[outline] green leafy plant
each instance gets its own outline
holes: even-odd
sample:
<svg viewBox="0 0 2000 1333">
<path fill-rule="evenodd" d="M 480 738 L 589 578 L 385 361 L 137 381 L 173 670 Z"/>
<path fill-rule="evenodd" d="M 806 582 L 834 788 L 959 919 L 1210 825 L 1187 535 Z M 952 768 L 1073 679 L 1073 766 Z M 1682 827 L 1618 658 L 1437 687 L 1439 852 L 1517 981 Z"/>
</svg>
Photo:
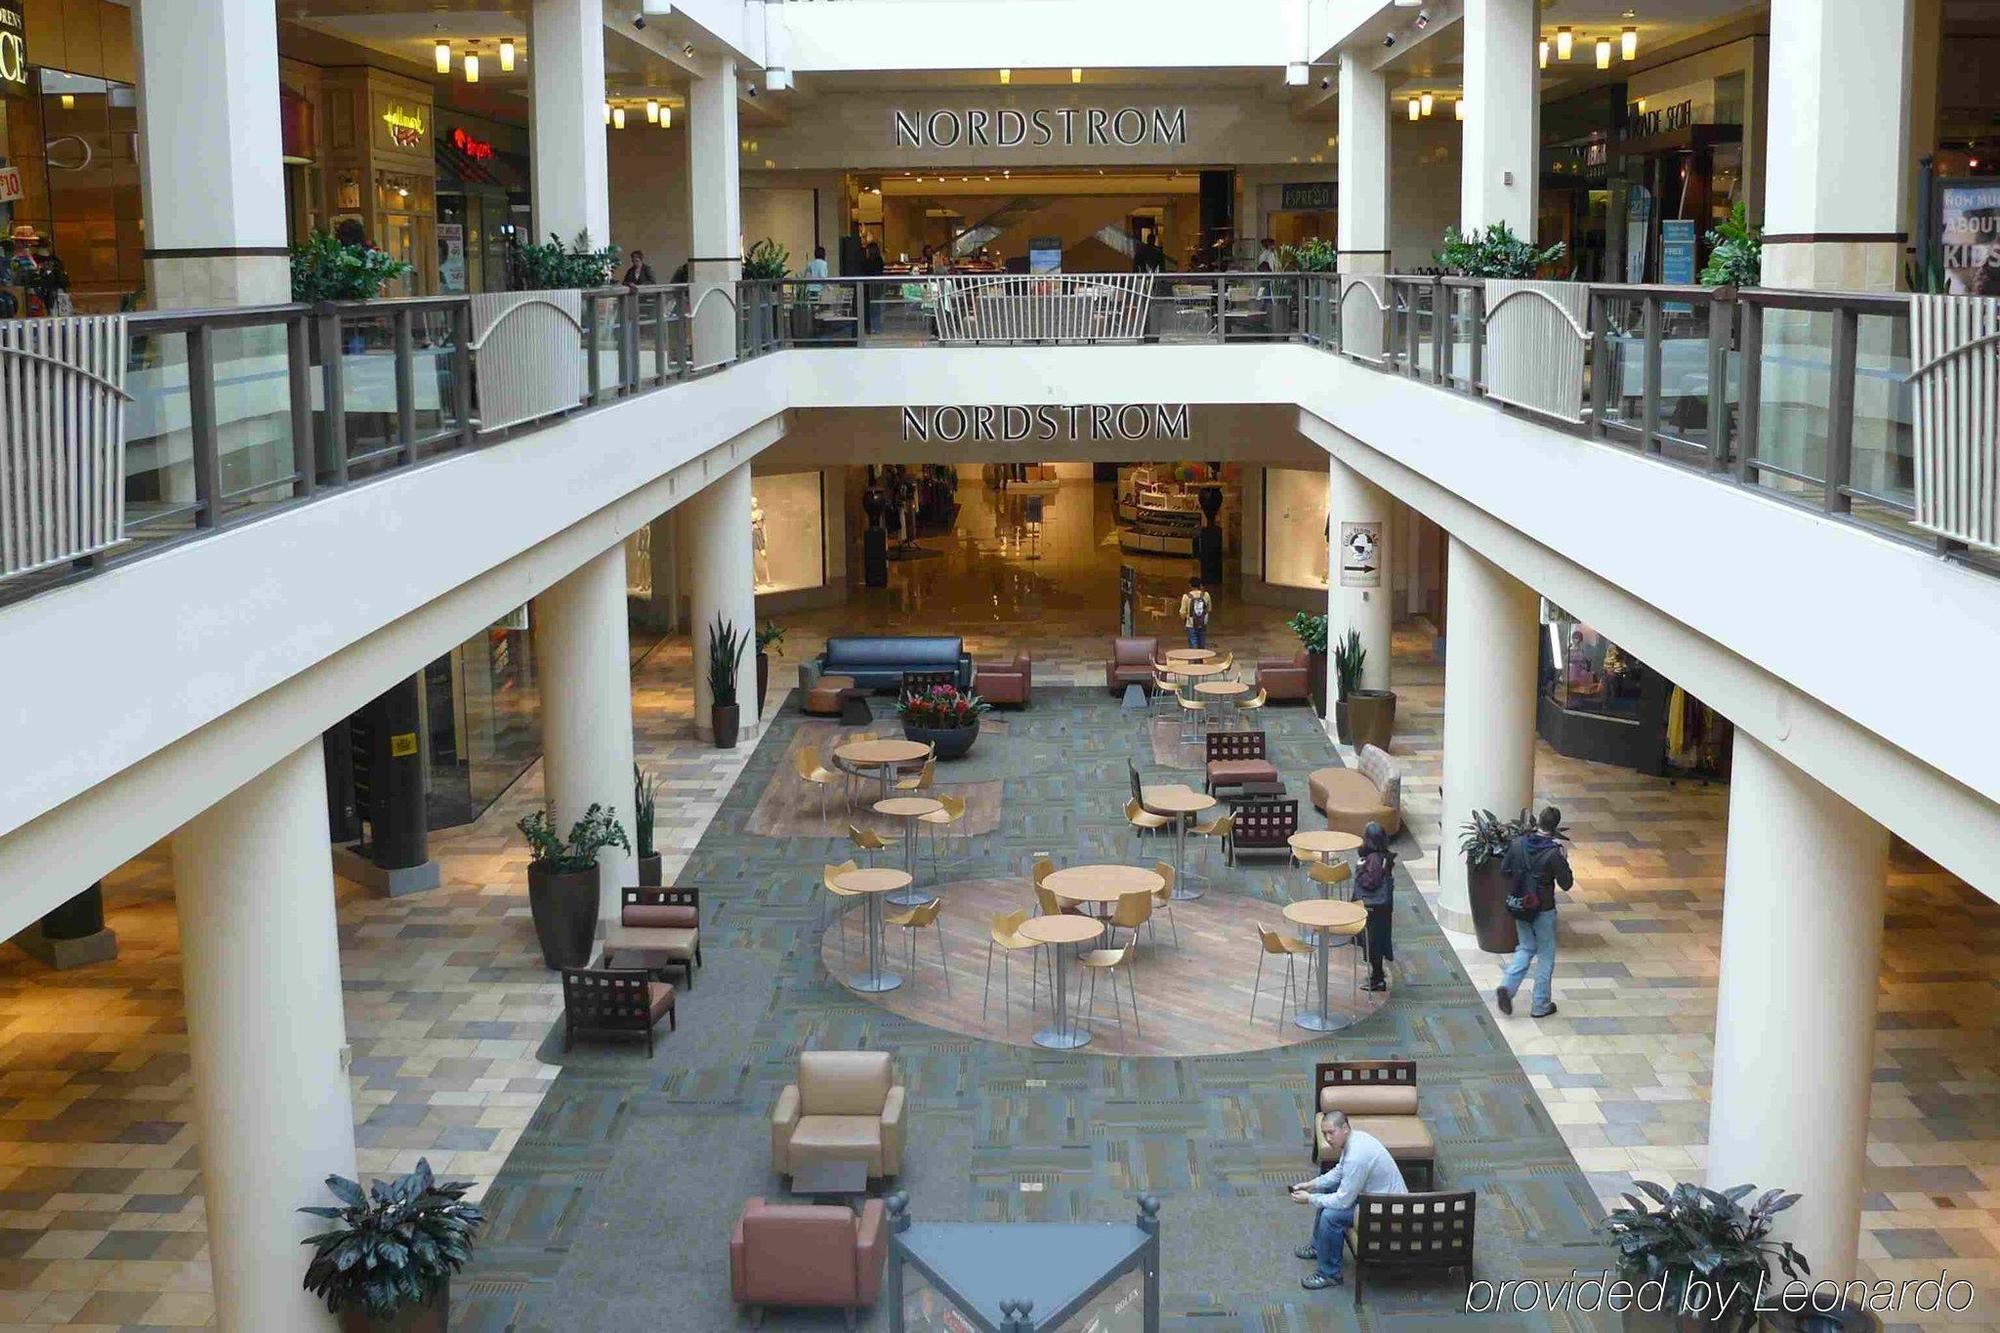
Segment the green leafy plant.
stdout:
<svg viewBox="0 0 2000 1333">
<path fill-rule="evenodd" d="M 1478 229 L 1462 234 L 1454 227 L 1447 226 L 1442 247 L 1434 257 L 1449 275 L 1488 278 L 1534 278 L 1542 268 L 1560 262 L 1567 254 L 1566 244 L 1560 242 L 1541 250 L 1514 234 L 1506 222 L 1497 222 L 1482 232 Z"/>
<path fill-rule="evenodd" d="M 571 829 L 566 840 L 557 835 L 551 813 L 546 807 L 531 813 L 518 821 L 517 826 L 530 845 L 533 863 L 557 873 L 575 873 L 596 868 L 601 850 L 610 845 L 629 852 L 631 848 L 625 832 L 612 811 L 601 804 L 593 803 Z"/>
<path fill-rule="evenodd" d="M 707 673 L 714 707 L 728 707 L 737 704 L 737 674 L 747 644 L 745 636 L 719 614 L 709 630 Z"/>
<path fill-rule="evenodd" d="M 990 710 L 990 705 L 974 693 L 960 690 L 956 686 L 939 684 L 925 690 L 905 692 L 898 701 L 898 713 L 907 724 L 921 728 L 943 730 L 967 727 L 975 724 L 979 716 Z"/>
<path fill-rule="evenodd" d="M 1713 248 L 1698 278 L 1702 283 L 1714 286 L 1754 287 L 1760 282 L 1763 229 L 1749 225 L 1744 202 L 1738 201 L 1733 207 L 1728 219 L 1709 232 L 1707 238 Z"/>
<path fill-rule="evenodd" d="M 1775 1262 L 1788 1279 L 1810 1274 L 1809 1263 L 1790 1242 L 1769 1239 L 1775 1217 L 1798 1202 L 1801 1196 L 1771 1188 L 1746 1207 L 1742 1203 L 1756 1191 L 1747 1183 L 1720 1192 L 1690 1183 L 1677 1183 L 1671 1192 L 1653 1182 L 1638 1180 L 1635 1186 L 1658 1206 L 1650 1209 L 1645 1201 L 1629 1193 L 1622 1195 L 1629 1206 L 1611 1210 L 1597 1226 L 1617 1242 L 1621 1276 L 1665 1283 L 1667 1310 L 1695 1304 L 1682 1299 L 1690 1286 L 1698 1282 L 1723 1286 L 1739 1283 L 1745 1297 L 1739 1303 L 1748 1307 Z M 1741 1327 L 1748 1327 L 1755 1316 L 1747 1312 Z"/>
<path fill-rule="evenodd" d="M 656 817 L 656 779 L 634 764 L 634 790 L 635 833 L 638 856 L 643 858 L 656 855 L 653 839 Z"/>
<path fill-rule="evenodd" d="M 519 247 L 515 261 L 519 289 L 526 290 L 590 289 L 604 286 L 609 282 L 620 254 L 615 247 L 591 248 L 589 234 L 587 230 L 579 232 L 567 248 L 553 232 L 546 244 L 527 243 Z"/>
<path fill-rule="evenodd" d="M 474 1233 L 485 1220 L 482 1209 L 463 1200 L 472 1183 L 435 1180 L 427 1160 L 421 1158 L 415 1171 L 395 1179 L 376 1179 L 365 1193 L 359 1182 L 331 1174 L 325 1184 L 341 1206 L 306 1206 L 297 1211 L 338 1223 L 332 1228 L 302 1241 L 313 1248 L 303 1287 L 325 1302 L 330 1313 L 357 1307 L 372 1319 L 388 1319 L 412 1307 L 433 1303 L 470 1257 Z"/>
<path fill-rule="evenodd" d="M 1298 638 L 1302 646 L 1309 652 L 1324 654 L 1327 650 L 1328 628 L 1328 617 L 1322 614 L 1317 615 L 1302 611 L 1295 614 L 1286 625 Z"/>
<path fill-rule="evenodd" d="M 789 253 L 787 248 L 769 237 L 753 244 L 745 254 L 742 268 L 743 278 L 751 280 L 778 280 L 784 278 L 788 270 Z"/>
<path fill-rule="evenodd" d="M 1525 809 L 1514 819 L 1502 819 L 1489 810 L 1476 810 L 1461 826 L 1460 851 L 1469 869 L 1475 870 L 1490 862 L 1498 863 L 1516 839 L 1530 832 L 1535 827 L 1531 816 Z"/>
<path fill-rule="evenodd" d="M 1317 273 L 1335 273 L 1339 266 L 1337 248 L 1325 238 L 1313 237 L 1296 246 L 1288 245 L 1279 248 L 1280 265 L 1286 270 Z"/>
<path fill-rule="evenodd" d="M 1334 647 L 1333 651 L 1337 693 L 1336 698 L 1344 700 L 1360 689 L 1360 683 L 1367 654 L 1362 644 L 1358 630 L 1350 628 Z"/>
<path fill-rule="evenodd" d="M 781 648 L 785 637 L 785 630 L 773 620 L 768 619 L 756 630 L 756 652 L 765 653 Z"/>
<path fill-rule="evenodd" d="M 291 299 L 296 302 L 370 300 L 378 298 L 386 285 L 410 273 L 412 265 L 365 246 L 344 244 L 328 231 L 313 231 L 304 242 L 291 248 Z"/>
<path fill-rule="evenodd" d="M 1909 293 L 1938 295 L 1949 294 L 1950 290 L 1948 277 L 1941 263 L 1935 257 L 1920 267 L 1914 260 L 1906 262 L 1904 270 L 1905 288 Z"/>
</svg>

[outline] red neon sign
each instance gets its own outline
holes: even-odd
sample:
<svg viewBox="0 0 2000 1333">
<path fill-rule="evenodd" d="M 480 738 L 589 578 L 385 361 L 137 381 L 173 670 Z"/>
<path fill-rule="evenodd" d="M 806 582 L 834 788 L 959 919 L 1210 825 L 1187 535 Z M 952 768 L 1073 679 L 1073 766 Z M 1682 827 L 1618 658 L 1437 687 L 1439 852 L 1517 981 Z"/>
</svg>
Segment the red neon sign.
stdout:
<svg viewBox="0 0 2000 1333">
<path fill-rule="evenodd" d="M 495 150 L 491 144 L 468 133 L 462 127 L 453 129 L 451 136 L 452 145 L 468 157 L 476 161 L 492 160 Z"/>
</svg>

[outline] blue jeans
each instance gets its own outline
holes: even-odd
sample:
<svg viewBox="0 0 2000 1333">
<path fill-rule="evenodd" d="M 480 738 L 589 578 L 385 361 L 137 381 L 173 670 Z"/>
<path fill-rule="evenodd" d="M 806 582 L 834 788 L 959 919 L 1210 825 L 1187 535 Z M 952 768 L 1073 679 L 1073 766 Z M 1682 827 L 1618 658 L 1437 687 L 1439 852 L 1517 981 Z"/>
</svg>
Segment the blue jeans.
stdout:
<svg viewBox="0 0 2000 1333">
<path fill-rule="evenodd" d="M 1517 922 L 1518 946 L 1504 969 L 1500 987 L 1511 995 L 1516 992 L 1524 976 L 1533 968 L 1533 996 L 1531 1016 L 1542 1016 L 1551 1006 L 1551 988 L 1557 948 L 1556 910 L 1552 907 L 1542 911 L 1531 924 Z"/>
<path fill-rule="evenodd" d="M 1343 1242 L 1346 1232 L 1353 1224 L 1356 1214 L 1355 1208 L 1316 1208 L 1312 1240 L 1319 1275 L 1331 1281 L 1342 1277 Z"/>
<path fill-rule="evenodd" d="M 1189 648 L 1202 648 L 1206 646 L 1207 631 L 1205 626 L 1190 626 L 1185 627 L 1188 641 Z"/>
</svg>

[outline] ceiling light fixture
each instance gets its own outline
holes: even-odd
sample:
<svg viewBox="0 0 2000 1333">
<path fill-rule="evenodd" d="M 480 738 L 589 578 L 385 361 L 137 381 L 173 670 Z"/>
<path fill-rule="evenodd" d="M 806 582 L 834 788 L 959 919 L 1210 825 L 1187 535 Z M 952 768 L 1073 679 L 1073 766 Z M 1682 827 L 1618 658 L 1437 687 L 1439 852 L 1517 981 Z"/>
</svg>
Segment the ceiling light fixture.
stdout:
<svg viewBox="0 0 2000 1333">
<path fill-rule="evenodd" d="M 696 49 L 693 43 L 687 41 L 682 48 L 684 56 L 689 59 L 693 59 L 696 54 Z"/>
<path fill-rule="evenodd" d="M 1539 67 L 1545 70 L 1548 66 L 1550 57 L 1550 41 L 1544 37 L 1539 44 Z"/>
<path fill-rule="evenodd" d="M 1070 72 L 1071 78 L 1073 84 L 1080 84 L 1083 77 L 1083 69 L 1080 67 L 1072 67 Z"/>
<path fill-rule="evenodd" d="M 1622 29 L 1621 40 L 1622 56 L 1624 60 L 1630 61 L 1636 58 L 1638 47 L 1638 36 L 1636 27 L 1628 25 Z"/>
<path fill-rule="evenodd" d="M 612 124 L 613 112 L 612 104 L 607 100 L 604 105 L 604 124 L 608 127 Z"/>
<path fill-rule="evenodd" d="M 1421 95 L 1421 112 L 1423 116 L 1427 117 L 1433 114 L 1435 103 L 1434 93 L 1426 92 Z"/>
<path fill-rule="evenodd" d="M 435 71 L 439 74 L 448 75 L 451 70 L 451 50 L 449 44 L 444 40 L 440 39 L 435 42 L 434 49 L 434 57 Z"/>
<path fill-rule="evenodd" d="M 1001 68 L 999 71 L 999 82 L 1003 85 L 1007 85 L 1011 83 L 1011 68 Z"/>
<path fill-rule="evenodd" d="M 657 124 L 659 120 L 661 107 L 657 99 L 648 98 L 646 104 L 647 123 Z"/>
<path fill-rule="evenodd" d="M 612 121 L 614 129 L 623 130 L 626 126 L 626 112 L 624 106 L 618 106 L 613 109 Z"/>
<path fill-rule="evenodd" d="M 1462 97 L 1454 102 L 1454 120 L 1462 123 L 1465 119 L 1465 103 Z"/>
<path fill-rule="evenodd" d="M 672 122 L 672 111 L 670 106 L 662 104 L 660 114 L 660 126 L 663 128 L 671 128 Z"/>
<path fill-rule="evenodd" d="M 1596 67 L 1600 70 L 1607 70 L 1611 67 L 1613 46 L 1611 40 L 1607 37 L 1600 37 L 1596 43 Z"/>
<path fill-rule="evenodd" d="M 1574 36 L 1572 29 L 1566 25 L 1558 28 L 1556 43 L 1556 54 L 1558 59 L 1566 61 L 1572 59 Z"/>
<path fill-rule="evenodd" d="M 1421 102 L 1419 98 L 1413 97 L 1408 100 L 1408 119 L 1412 122 L 1418 121 L 1421 116 Z"/>
<path fill-rule="evenodd" d="M 502 39 L 499 45 L 499 61 L 501 72 L 510 73 L 515 70 L 517 52 L 515 42 L 511 39 Z"/>
<path fill-rule="evenodd" d="M 479 80 L 480 74 L 479 57 L 474 51 L 467 51 L 463 58 L 463 68 L 465 81 L 469 84 L 476 84 Z"/>
</svg>

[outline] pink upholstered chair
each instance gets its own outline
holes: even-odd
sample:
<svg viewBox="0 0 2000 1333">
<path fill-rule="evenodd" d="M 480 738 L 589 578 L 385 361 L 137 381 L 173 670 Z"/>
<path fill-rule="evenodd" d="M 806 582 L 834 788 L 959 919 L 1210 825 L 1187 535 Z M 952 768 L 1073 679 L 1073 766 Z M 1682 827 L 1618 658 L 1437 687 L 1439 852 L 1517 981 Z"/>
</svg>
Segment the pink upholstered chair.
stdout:
<svg viewBox="0 0 2000 1333">
<path fill-rule="evenodd" d="M 732 1298 L 737 1305 L 751 1307 L 753 1326 L 761 1326 L 765 1306 L 842 1308 L 848 1329 L 856 1327 L 856 1311 L 873 1305 L 879 1292 L 888 1241 L 882 1200 L 869 1199 L 858 1217 L 844 1205 L 770 1204 L 760 1197 L 748 1198 L 729 1240 Z"/>
</svg>

